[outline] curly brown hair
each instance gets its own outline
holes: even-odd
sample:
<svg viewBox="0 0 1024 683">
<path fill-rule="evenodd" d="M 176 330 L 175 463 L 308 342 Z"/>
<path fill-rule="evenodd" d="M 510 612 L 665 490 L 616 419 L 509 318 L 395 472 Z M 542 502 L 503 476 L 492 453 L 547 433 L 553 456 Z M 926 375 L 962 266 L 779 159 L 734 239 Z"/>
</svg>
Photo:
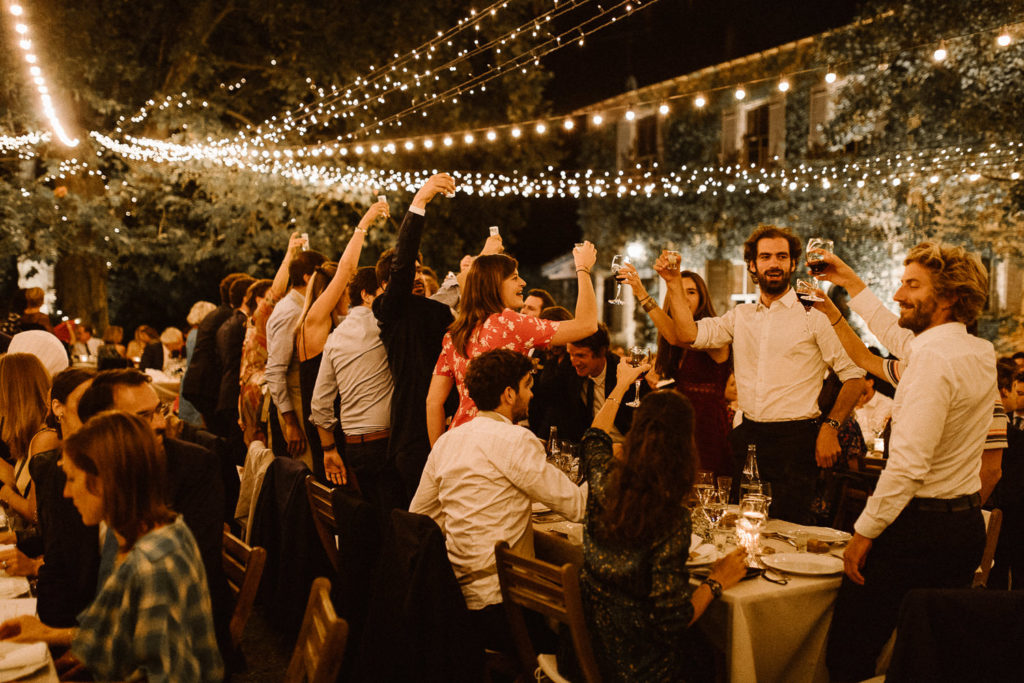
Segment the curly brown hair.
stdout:
<svg viewBox="0 0 1024 683">
<path fill-rule="evenodd" d="M 697 457 L 694 439 L 694 411 L 689 399 L 678 392 L 670 390 L 658 390 L 646 396 L 634 414 L 632 424 L 624 444 L 622 458 L 617 460 L 608 478 L 605 500 L 598 501 L 601 507 L 596 530 L 598 535 L 627 546 L 635 546 L 651 542 L 674 526 L 684 512 L 682 501 L 692 488 L 697 468 Z"/>
<path fill-rule="evenodd" d="M 976 254 L 968 251 L 964 247 L 925 241 L 912 248 L 904 260 L 904 264 L 917 263 L 928 269 L 932 274 L 932 284 L 936 297 L 952 301 L 951 315 L 957 321 L 969 326 L 975 322 L 983 309 L 987 299 L 989 278 L 986 269 Z"/>
<path fill-rule="evenodd" d="M 800 258 L 802 251 L 801 240 L 790 229 L 773 225 L 760 224 L 743 244 L 744 260 L 748 267 L 755 261 L 757 256 L 758 242 L 763 239 L 772 239 L 779 238 L 786 239 L 789 246 L 790 260 L 794 263 Z"/>
</svg>

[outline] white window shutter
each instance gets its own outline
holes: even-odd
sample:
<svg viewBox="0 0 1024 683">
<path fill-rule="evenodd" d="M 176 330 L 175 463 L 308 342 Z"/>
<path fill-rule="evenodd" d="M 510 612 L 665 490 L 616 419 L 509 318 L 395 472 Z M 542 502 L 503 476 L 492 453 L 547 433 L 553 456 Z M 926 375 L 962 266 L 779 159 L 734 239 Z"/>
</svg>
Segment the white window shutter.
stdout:
<svg viewBox="0 0 1024 683">
<path fill-rule="evenodd" d="M 786 130 L 785 101 L 785 95 L 778 95 L 769 102 L 768 148 L 769 160 L 777 156 L 782 161 L 785 156 Z"/>
<path fill-rule="evenodd" d="M 808 143 L 809 147 L 819 147 L 825 144 L 822 128 L 829 118 L 829 88 L 824 85 L 817 85 L 810 90 L 809 119 L 809 128 Z"/>
<path fill-rule="evenodd" d="M 738 129 L 738 119 L 736 111 L 733 109 L 723 112 L 722 123 L 721 150 L 721 161 L 726 162 L 730 160 L 735 156 L 737 151 Z"/>
</svg>

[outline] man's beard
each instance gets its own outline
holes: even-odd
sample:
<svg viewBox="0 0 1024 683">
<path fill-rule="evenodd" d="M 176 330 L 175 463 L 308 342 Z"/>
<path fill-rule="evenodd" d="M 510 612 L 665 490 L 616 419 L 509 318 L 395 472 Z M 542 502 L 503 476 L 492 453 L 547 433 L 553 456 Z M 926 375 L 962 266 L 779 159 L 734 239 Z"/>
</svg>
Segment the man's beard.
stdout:
<svg viewBox="0 0 1024 683">
<path fill-rule="evenodd" d="M 763 293 L 774 296 L 784 293 L 789 286 L 789 281 L 792 273 L 787 273 L 780 268 L 772 268 L 762 273 L 755 270 L 755 279 L 757 284 Z M 777 273 L 782 276 L 775 282 L 768 280 L 768 273 Z"/>
<path fill-rule="evenodd" d="M 915 334 L 919 334 L 931 325 L 932 317 L 937 308 L 937 302 L 934 298 L 930 298 L 923 301 L 913 303 L 910 308 L 905 308 L 901 307 L 899 321 L 899 326 L 910 330 Z"/>
</svg>

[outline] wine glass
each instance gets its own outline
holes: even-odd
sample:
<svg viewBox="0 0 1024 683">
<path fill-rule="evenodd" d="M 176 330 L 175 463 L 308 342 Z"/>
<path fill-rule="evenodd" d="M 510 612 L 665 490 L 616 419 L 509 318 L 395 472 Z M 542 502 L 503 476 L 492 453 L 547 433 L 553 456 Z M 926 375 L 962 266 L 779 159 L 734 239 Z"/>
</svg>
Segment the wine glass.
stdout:
<svg viewBox="0 0 1024 683">
<path fill-rule="evenodd" d="M 707 500 L 703 505 L 703 512 L 710 525 L 709 530 L 709 535 L 713 535 L 714 530 L 716 529 L 720 520 L 724 515 L 727 506 L 724 498 L 722 492 L 712 489 L 707 496 Z"/>
<path fill-rule="evenodd" d="M 795 291 L 798 298 L 804 307 L 808 310 L 813 307 L 814 302 L 820 302 L 824 300 L 816 294 L 816 287 L 807 281 L 799 278 L 796 283 Z"/>
<path fill-rule="evenodd" d="M 824 260 L 823 255 L 810 251 L 813 249 L 817 249 L 831 253 L 834 251 L 834 244 L 833 240 L 816 237 L 810 239 L 807 244 L 807 263 L 809 271 L 816 275 L 820 275 L 826 269 L 828 264 Z"/>
<path fill-rule="evenodd" d="M 761 494 L 766 500 L 765 511 L 766 519 L 768 519 L 770 510 L 770 506 L 772 502 L 772 487 L 770 482 L 762 482 L 761 487 Z"/>
<path fill-rule="evenodd" d="M 621 299 L 621 295 L 623 283 L 618 277 L 621 267 L 631 262 L 627 255 L 618 254 L 613 257 L 611 264 L 611 270 L 616 277 L 617 285 L 615 298 L 608 300 L 608 303 L 616 305 L 623 305 L 626 303 Z"/>
<path fill-rule="evenodd" d="M 709 497 L 709 494 L 714 490 L 713 473 L 706 470 L 699 470 L 697 474 L 693 487 L 696 494 L 702 505 L 705 504 Z"/>
<path fill-rule="evenodd" d="M 647 362 L 649 355 L 647 349 L 642 347 L 637 346 L 631 348 L 628 362 L 630 366 L 635 368 L 641 366 Z M 635 408 L 640 406 L 639 388 L 642 380 L 638 377 L 635 381 L 635 395 L 633 400 L 623 405 Z"/>
</svg>

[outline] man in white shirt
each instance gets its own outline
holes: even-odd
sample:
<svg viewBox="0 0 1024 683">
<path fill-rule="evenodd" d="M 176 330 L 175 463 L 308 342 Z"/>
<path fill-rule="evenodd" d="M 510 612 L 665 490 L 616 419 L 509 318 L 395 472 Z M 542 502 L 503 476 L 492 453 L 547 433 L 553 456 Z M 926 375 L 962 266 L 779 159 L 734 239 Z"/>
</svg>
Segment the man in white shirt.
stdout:
<svg viewBox="0 0 1024 683">
<path fill-rule="evenodd" d="M 891 417 L 892 409 L 892 399 L 874 390 L 874 378 L 868 374 L 865 378 L 866 386 L 861 399 L 855 409 L 856 420 L 861 430 L 865 443 L 870 451 L 873 446 L 874 440 L 881 436 Z"/>
<path fill-rule="evenodd" d="M 547 462 L 542 443 L 527 429 L 513 424 L 525 416 L 532 393 L 532 362 L 527 356 L 503 348 L 484 353 L 472 361 L 466 375 L 467 390 L 481 412 L 472 420 L 443 434 L 436 442 L 428 458 L 409 511 L 430 516 L 445 534 L 449 559 L 485 645 L 504 649 L 508 641 L 494 554 L 495 543 L 505 540 L 518 555 L 533 556 L 533 537 L 530 519 L 532 502 L 540 502 L 572 521 L 581 521 L 585 513 L 586 491 L 572 483 L 566 475 Z"/>
<path fill-rule="evenodd" d="M 894 402 L 890 455 L 875 490 L 855 525 L 855 534 L 843 555 L 846 575 L 838 597 L 828 640 L 827 663 L 833 681 L 862 680 L 874 675 L 876 659 L 896 624 L 900 601 L 913 588 L 952 588 L 969 586 L 985 545 L 985 530 L 981 513 L 982 455 L 992 418 L 992 397 L 996 392 L 995 353 L 991 343 L 967 333 L 967 327 L 977 319 L 987 297 L 988 277 L 979 259 L 962 248 L 926 243 L 917 246 L 907 255 L 901 286 L 894 297 L 901 310 L 898 322 L 902 336 L 892 330 L 891 316 L 857 277 L 858 286 L 850 287 L 852 308 L 866 319 L 874 332 L 904 363 Z M 828 272 L 848 266 L 833 258 L 828 258 Z M 907 340 L 906 329 L 915 335 Z"/>
<path fill-rule="evenodd" d="M 740 473 L 749 444 L 755 444 L 761 480 L 771 483 L 773 493 L 772 515 L 789 521 L 809 523 L 818 469 L 832 467 L 841 453 L 837 432 L 862 394 L 864 371 L 857 367 L 843 349 L 824 313 L 804 309 L 789 284 L 801 253 L 801 242 L 789 229 L 762 225 L 744 242 L 744 260 L 760 291 L 757 303 L 742 304 L 718 317 L 707 317 L 695 322 L 687 305 L 674 305 L 673 312 L 682 341 L 699 349 L 718 348 L 732 344 L 738 405 L 744 419 L 730 434 L 736 476 Z M 817 400 L 827 371 L 830 366 L 844 384 L 829 414 L 822 417 Z M 664 254 L 655 267 L 666 281 L 671 296 L 683 297 L 679 271 L 669 268 Z"/>
<path fill-rule="evenodd" d="M 275 306 L 267 322 L 266 334 L 268 354 L 265 372 L 267 387 L 273 401 L 288 455 L 301 459 L 319 476 L 323 475 L 323 463 L 313 463 L 310 449 L 304 434 L 301 395 L 299 384 L 299 362 L 295 347 L 296 325 L 303 308 L 307 284 L 315 269 L 324 262 L 324 257 L 316 251 L 303 251 L 296 255 L 289 265 L 290 290 Z M 274 443 L 275 454 L 282 454 L 279 449 L 281 444 Z"/>
<path fill-rule="evenodd" d="M 327 339 L 311 402 L 311 422 L 317 426 L 324 454 L 324 466 L 327 480 L 335 484 L 347 484 L 349 469 L 353 472 L 364 496 L 369 502 L 384 509 L 403 506 L 404 499 L 398 487 L 397 473 L 392 474 L 387 458 L 390 429 L 391 400 L 394 389 L 394 383 L 377 321 L 370 308 L 379 286 L 373 266 L 359 268 L 348 287 L 350 307 L 348 315 L 331 333 Z M 334 412 L 334 399 L 338 399 L 338 413 L 344 434 L 344 448 L 335 443 L 335 428 L 339 421 Z"/>
</svg>

